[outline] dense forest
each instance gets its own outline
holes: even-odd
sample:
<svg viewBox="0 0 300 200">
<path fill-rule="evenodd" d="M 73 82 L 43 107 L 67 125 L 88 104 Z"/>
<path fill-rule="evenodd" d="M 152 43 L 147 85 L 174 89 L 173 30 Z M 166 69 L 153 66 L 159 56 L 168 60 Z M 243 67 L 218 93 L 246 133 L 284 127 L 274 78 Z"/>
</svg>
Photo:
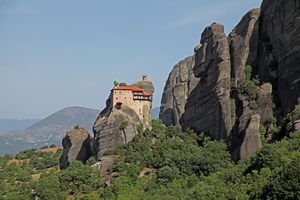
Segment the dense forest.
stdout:
<svg viewBox="0 0 300 200">
<path fill-rule="evenodd" d="M 61 149 L 54 146 L 27 150 L 20 152 L 14 156 L 7 155 L 0 157 L 0 199 L 16 199 L 20 200 L 35 199 L 146 199 L 300 199 L 300 132 L 292 132 L 277 140 L 264 140 L 262 148 L 249 158 L 236 162 L 232 161 L 227 144 L 223 141 L 214 141 L 203 134 L 198 134 L 190 130 L 183 132 L 180 126 L 164 126 L 160 120 L 152 120 L 152 130 L 139 131 L 132 141 L 127 144 L 106 152 L 105 155 L 119 155 L 119 160 L 108 169 L 111 177 L 110 185 L 104 182 L 99 169 L 91 165 L 95 163 L 95 159 L 89 159 L 85 164 L 78 161 L 72 161 L 68 169 L 59 170 L 57 166 L 61 153 Z M 294 118 L 300 117 L 300 106 L 296 106 L 295 110 L 286 117 L 287 126 Z M 262 127 L 261 134 L 265 138 L 265 131 Z"/>
</svg>

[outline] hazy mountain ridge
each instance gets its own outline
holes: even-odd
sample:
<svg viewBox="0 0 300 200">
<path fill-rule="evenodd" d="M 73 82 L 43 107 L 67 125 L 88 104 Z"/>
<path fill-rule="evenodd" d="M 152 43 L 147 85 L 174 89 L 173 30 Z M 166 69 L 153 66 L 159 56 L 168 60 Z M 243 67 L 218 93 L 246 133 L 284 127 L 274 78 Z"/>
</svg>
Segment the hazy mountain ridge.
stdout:
<svg viewBox="0 0 300 200">
<path fill-rule="evenodd" d="M 52 143 L 60 145 L 62 137 L 64 136 L 66 131 L 75 126 L 78 125 L 88 130 L 90 133 L 94 122 L 96 118 L 99 113 L 99 110 L 80 107 L 68 107 L 54 113 L 42 120 L 36 123 L 25 129 L 10 131 L 2 133 L 2 136 L 0 136 L 0 153 L 14 153 L 21 150 L 25 148 L 39 147 L 45 145 L 52 144 Z"/>
</svg>

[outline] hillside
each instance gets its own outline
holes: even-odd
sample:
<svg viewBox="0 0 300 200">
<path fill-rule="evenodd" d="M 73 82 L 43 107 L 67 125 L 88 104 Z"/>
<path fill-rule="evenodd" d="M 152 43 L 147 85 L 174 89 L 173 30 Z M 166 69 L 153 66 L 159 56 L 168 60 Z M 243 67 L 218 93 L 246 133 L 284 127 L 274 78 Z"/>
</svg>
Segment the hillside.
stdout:
<svg viewBox="0 0 300 200">
<path fill-rule="evenodd" d="M 3 133 L 0 137 L 0 154 L 9 153 L 14 153 L 26 148 L 39 147 L 50 144 L 56 144 L 61 145 L 61 140 L 67 130 L 74 126 L 79 125 L 85 128 L 91 132 L 92 127 L 95 120 L 99 112 L 98 110 L 86 108 L 78 107 L 69 107 L 61 110 L 52 114 L 44 119 L 36 123 L 25 129 L 11 131 Z"/>
</svg>

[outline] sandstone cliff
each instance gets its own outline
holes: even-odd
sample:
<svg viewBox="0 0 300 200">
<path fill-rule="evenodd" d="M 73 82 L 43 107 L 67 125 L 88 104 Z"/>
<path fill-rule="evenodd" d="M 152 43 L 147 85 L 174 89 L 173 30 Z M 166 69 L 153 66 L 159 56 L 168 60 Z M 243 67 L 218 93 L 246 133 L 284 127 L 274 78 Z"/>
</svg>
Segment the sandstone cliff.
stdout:
<svg viewBox="0 0 300 200">
<path fill-rule="evenodd" d="M 161 101 L 161 105 L 159 117 L 163 122 L 164 124 L 169 125 L 173 125 L 178 124 L 181 117 L 184 112 L 184 108 L 188 97 L 189 97 L 190 93 L 195 87 L 199 80 L 199 79 L 194 76 L 193 71 L 194 60 L 194 56 L 189 56 L 175 65 L 170 73 L 165 86 Z"/>
</svg>

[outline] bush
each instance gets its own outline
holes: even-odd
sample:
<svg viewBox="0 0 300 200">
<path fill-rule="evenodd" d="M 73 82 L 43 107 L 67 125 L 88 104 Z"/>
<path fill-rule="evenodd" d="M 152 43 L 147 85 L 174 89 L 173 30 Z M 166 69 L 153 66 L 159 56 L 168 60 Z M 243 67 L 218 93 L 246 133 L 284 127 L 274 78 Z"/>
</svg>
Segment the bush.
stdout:
<svg viewBox="0 0 300 200">
<path fill-rule="evenodd" d="M 77 125 L 72 128 L 74 129 L 80 129 L 80 125 Z"/>
<path fill-rule="evenodd" d="M 58 147 L 54 144 L 52 144 L 48 147 L 51 148 L 53 148 Z"/>
<path fill-rule="evenodd" d="M 127 86 L 127 83 L 123 82 L 119 83 L 119 86 Z"/>
<path fill-rule="evenodd" d="M 293 122 L 299 119 L 300 119 L 300 104 L 296 105 L 293 111 L 289 113 L 286 117 L 287 125 L 287 130 L 290 131 L 291 131 L 293 126 Z"/>
<path fill-rule="evenodd" d="M 245 72 L 246 80 L 251 80 L 253 77 L 253 70 L 251 65 L 246 65 L 245 68 Z"/>
<path fill-rule="evenodd" d="M 257 87 L 254 82 L 250 80 L 247 80 L 245 81 L 238 86 L 238 92 L 247 96 L 248 101 L 255 100 L 257 93 Z"/>
<path fill-rule="evenodd" d="M 126 120 L 122 122 L 119 127 L 120 130 L 125 130 L 127 127 L 129 122 Z"/>
</svg>

